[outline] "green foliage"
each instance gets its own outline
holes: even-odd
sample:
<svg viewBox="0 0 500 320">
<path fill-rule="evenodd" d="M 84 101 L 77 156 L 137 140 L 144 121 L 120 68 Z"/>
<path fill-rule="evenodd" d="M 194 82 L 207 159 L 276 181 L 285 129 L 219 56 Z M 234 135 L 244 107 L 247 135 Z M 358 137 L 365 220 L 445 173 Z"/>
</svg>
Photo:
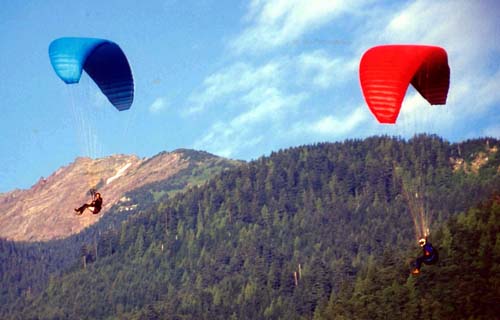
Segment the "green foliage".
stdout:
<svg viewBox="0 0 500 320">
<path fill-rule="evenodd" d="M 408 271 L 402 264 L 394 263 L 395 253 L 405 252 L 395 248 L 389 250 L 390 256 L 383 255 L 369 261 L 358 274 L 355 281 L 349 288 L 336 293 L 343 298 L 337 298 L 335 291 L 330 298 L 330 302 L 320 313 L 323 319 L 400 319 L 404 318 L 415 319 L 495 319 L 500 313 L 500 285 L 500 256 L 499 252 L 500 226 L 500 193 L 484 204 L 452 218 L 436 230 L 433 241 L 440 244 L 440 262 L 434 266 L 423 266 L 420 276 L 409 276 Z"/>
<path fill-rule="evenodd" d="M 409 141 L 380 137 L 291 148 L 222 172 L 202 185 L 195 184 L 187 190 L 145 205 L 140 213 L 132 216 L 118 228 L 103 233 L 85 246 L 86 269 L 79 259 L 73 269 L 56 274 L 36 292 L 21 297 L 15 293 L 5 293 L 5 303 L 0 311 L 1 318 L 81 319 L 300 319 L 453 318 L 482 317 L 495 314 L 491 301 L 498 300 L 498 259 L 500 255 L 500 238 L 498 234 L 498 204 L 467 210 L 500 188 L 499 172 L 482 171 L 476 175 L 453 171 L 449 159 L 458 148 L 434 136 L 418 136 Z M 437 266 L 424 266 L 421 277 L 409 277 L 408 258 L 417 256 L 413 225 L 401 187 L 401 177 L 395 170 L 401 170 L 408 181 L 421 181 L 426 190 L 426 205 L 433 220 L 432 239 L 439 249 L 441 260 Z M 484 142 L 462 144 L 462 153 L 480 147 Z M 490 148 L 499 141 L 489 139 Z M 471 273 L 460 272 L 470 267 Z M 9 274 L 6 281 L 15 281 Z M 159 186 L 154 192 L 163 192 Z"/>
</svg>

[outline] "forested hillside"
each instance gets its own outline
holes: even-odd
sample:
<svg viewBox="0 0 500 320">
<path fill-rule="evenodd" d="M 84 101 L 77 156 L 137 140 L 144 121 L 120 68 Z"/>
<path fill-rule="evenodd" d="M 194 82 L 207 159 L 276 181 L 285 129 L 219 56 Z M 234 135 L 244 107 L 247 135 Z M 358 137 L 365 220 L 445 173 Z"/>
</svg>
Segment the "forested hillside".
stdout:
<svg viewBox="0 0 500 320">
<path fill-rule="evenodd" d="M 440 250 L 440 260 L 436 266 L 424 266 L 422 275 L 408 277 L 408 269 L 401 262 L 407 257 L 404 250 L 387 250 L 381 255 L 371 256 L 358 274 L 355 281 L 348 284 L 330 296 L 329 302 L 317 310 L 315 315 L 317 319 L 498 319 L 500 311 L 500 192 L 479 205 L 451 218 L 437 229 L 433 238 Z"/>
<path fill-rule="evenodd" d="M 166 179 L 159 179 L 153 183 L 139 183 L 140 188 L 135 189 L 133 193 L 127 193 L 122 197 L 127 201 L 121 201 L 104 213 L 99 221 L 85 229 L 81 232 L 63 239 L 40 242 L 21 242 L 7 241 L 0 238 L 0 278 L 2 286 L 0 293 L 0 314 L 9 313 L 9 306 L 16 306 L 18 299 L 37 294 L 45 288 L 50 277 L 56 277 L 79 262 L 82 254 L 99 251 L 98 243 L 100 238 L 106 238 L 115 233 L 120 227 L 122 222 L 135 213 L 148 211 L 155 207 L 158 202 L 164 201 L 176 193 L 203 182 L 218 172 L 237 166 L 240 162 L 217 157 L 206 152 L 183 149 L 179 149 L 171 153 L 163 152 L 147 160 L 144 166 L 156 172 L 163 166 L 168 166 L 168 155 L 174 153 L 180 155 L 185 167 Z M 78 219 L 71 211 L 65 215 Z M 158 163 L 162 158 L 166 163 Z"/>
<path fill-rule="evenodd" d="M 493 301 L 499 301 L 499 203 L 493 195 L 500 190 L 500 159 L 497 139 L 484 139 L 451 144 L 437 137 L 421 135 L 408 141 L 385 137 L 304 146 L 276 152 L 271 155 L 223 172 L 203 185 L 162 200 L 155 206 L 129 218 L 120 228 L 103 233 L 81 251 L 81 257 L 71 270 L 51 278 L 48 284 L 38 292 L 18 290 L 18 300 L 6 299 L 0 314 L 2 319 L 302 319 L 390 319 L 465 318 L 472 317 L 488 319 L 498 311 Z M 416 204 L 424 208 L 430 220 L 430 239 L 440 252 L 439 265 L 423 267 L 421 276 L 409 276 L 409 260 L 420 254 L 410 208 Z M 2 291 L 10 290 L 3 274 Z"/>
</svg>

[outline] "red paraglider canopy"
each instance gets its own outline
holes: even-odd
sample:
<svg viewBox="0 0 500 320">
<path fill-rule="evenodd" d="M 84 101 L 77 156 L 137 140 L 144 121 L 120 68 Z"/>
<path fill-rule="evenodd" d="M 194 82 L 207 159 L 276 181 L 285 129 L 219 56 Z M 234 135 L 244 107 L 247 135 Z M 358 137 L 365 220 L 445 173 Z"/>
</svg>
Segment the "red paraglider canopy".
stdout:
<svg viewBox="0 0 500 320">
<path fill-rule="evenodd" d="M 410 83 L 431 105 L 445 104 L 449 87 L 450 70 L 446 51 L 442 48 L 434 46 L 412 45 L 385 45 L 371 48 L 364 53 L 360 63 L 359 72 L 361 87 L 366 101 L 371 111 L 380 123 L 395 123 L 398 116 L 405 93 Z"/>
</svg>

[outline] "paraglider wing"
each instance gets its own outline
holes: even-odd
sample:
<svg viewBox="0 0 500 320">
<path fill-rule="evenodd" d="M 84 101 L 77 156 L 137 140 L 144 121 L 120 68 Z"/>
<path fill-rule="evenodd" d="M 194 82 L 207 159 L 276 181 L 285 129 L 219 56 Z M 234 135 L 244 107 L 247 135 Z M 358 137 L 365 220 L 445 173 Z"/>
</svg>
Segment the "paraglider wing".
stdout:
<svg viewBox="0 0 500 320">
<path fill-rule="evenodd" d="M 380 123 L 395 123 L 400 111 L 402 102 L 410 82 L 418 92 L 431 104 L 445 104 L 448 92 L 450 71 L 448 64 L 446 51 L 440 47 L 415 45 L 386 45 L 374 47 L 365 52 L 360 62 L 359 73 L 361 87 L 366 101 L 371 111 Z"/>
<path fill-rule="evenodd" d="M 450 77 L 450 70 L 447 59 L 447 55 L 444 49 L 437 47 L 431 47 L 427 52 L 426 56 L 417 72 L 412 79 L 411 83 L 416 90 L 432 105 L 441 105 L 446 104 L 447 95 L 449 87 Z"/>
<path fill-rule="evenodd" d="M 129 109 L 132 104 L 134 95 L 134 84 L 131 69 L 125 55 L 118 45 L 108 40 L 89 38 L 61 38 L 53 41 L 49 47 L 49 55 L 51 63 L 56 73 L 65 83 L 69 84 L 78 83 L 81 77 L 82 69 L 86 71 L 99 87 L 103 93 L 114 106 L 120 111 Z"/>
</svg>

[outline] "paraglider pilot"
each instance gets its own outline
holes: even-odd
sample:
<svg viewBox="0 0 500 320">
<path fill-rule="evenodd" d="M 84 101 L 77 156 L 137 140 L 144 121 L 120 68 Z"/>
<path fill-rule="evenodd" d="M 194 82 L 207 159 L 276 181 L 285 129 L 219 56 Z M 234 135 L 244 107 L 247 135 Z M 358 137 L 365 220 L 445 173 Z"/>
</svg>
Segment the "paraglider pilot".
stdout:
<svg viewBox="0 0 500 320">
<path fill-rule="evenodd" d="M 95 214 L 99 213 L 102 207 L 102 202 L 103 200 L 100 194 L 101 193 L 96 192 L 94 193 L 93 194 L 93 201 L 90 203 L 86 203 L 81 206 L 82 207 L 76 208 L 74 209 L 77 215 L 81 215 L 87 208 L 94 214 Z"/>
<path fill-rule="evenodd" d="M 438 260 L 438 255 L 437 250 L 433 247 L 431 243 L 428 242 L 426 238 L 422 238 L 419 240 L 419 244 L 423 249 L 423 255 L 417 258 L 414 267 L 414 269 L 412 270 L 412 274 L 419 274 L 422 263 L 429 265 L 435 264 Z"/>
</svg>

